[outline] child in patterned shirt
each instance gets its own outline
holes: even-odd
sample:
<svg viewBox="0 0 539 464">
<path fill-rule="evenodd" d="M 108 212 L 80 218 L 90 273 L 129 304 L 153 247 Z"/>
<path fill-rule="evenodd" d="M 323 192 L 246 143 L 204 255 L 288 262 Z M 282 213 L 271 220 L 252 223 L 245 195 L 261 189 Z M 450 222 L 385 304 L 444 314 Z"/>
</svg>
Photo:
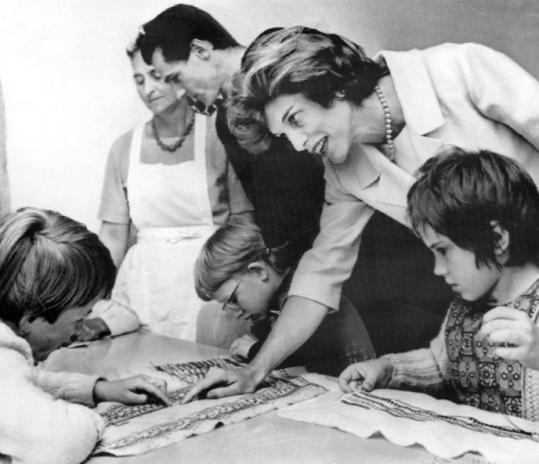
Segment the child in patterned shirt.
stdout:
<svg viewBox="0 0 539 464">
<path fill-rule="evenodd" d="M 484 150 L 472 152 L 450 146 L 420 167 L 418 178 L 408 193 L 408 211 L 412 227 L 434 254 L 434 273 L 444 279 L 457 296 L 450 306 L 438 336 L 425 348 L 404 353 L 385 355 L 380 358 L 350 365 L 339 376 L 339 385 L 346 392 L 360 388 L 369 391 L 376 387 L 405 388 L 442 393 L 457 402 L 494 412 L 508 414 L 539 421 L 539 329 L 537 325 L 539 306 L 539 193 L 533 181 L 517 163 L 503 156 Z"/>
</svg>

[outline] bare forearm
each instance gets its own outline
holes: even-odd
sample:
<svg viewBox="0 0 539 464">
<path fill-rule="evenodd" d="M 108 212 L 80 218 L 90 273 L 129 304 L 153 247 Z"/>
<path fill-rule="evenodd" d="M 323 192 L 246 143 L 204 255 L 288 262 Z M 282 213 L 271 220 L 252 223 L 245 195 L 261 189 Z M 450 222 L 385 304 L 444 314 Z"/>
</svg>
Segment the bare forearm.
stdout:
<svg viewBox="0 0 539 464">
<path fill-rule="evenodd" d="M 248 365 L 239 369 L 228 369 L 212 368 L 205 377 L 192 388 L 185 396 L 183 402 L 186 403 L 190 401 L 203 391 L 207 390 L 207 398 L 217 398 L 244 393 L 252 393 L 272 369 L 294 352 L 305 342 L 316 329 L 326 314 L 326 307 L 308 299 L 297 297 L 290 297 L 266 341 L 252 362 Z"/>
<path fill-rule="evenodd" d="M 287 301 L 279 317 L 274 325 L 270 334 L 252 362 L 251 367 L 265 377 L 270 371 L 282 362 L 304 344 L 314 332 L 323 320 L 327 312 L 327 308 L 323 305 L 311 300 L 302 297 L 292 296 Z"/>
<path fill-rule="evenodd" d="M 118 269 L 128 249 L 129 228 L 129 224 L 117 224 L 104 221 L 101 226 L 99 236 L 101 240 L 110 251 L 114 264 Z"/>
</svg>

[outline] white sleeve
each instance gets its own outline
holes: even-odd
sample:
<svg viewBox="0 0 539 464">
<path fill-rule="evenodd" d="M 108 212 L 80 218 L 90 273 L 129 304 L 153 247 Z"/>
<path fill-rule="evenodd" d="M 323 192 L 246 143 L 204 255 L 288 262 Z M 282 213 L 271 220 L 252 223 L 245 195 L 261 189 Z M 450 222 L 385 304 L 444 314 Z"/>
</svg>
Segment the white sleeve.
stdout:
<svg viewBox="0 0 539 464">
<path fill-rule="evenodd" d="M 459 45 L 460 51 L 458 61 L 462 71 L 469 96 L 478 110 L 488 118 L 504 124 L 512 129 L 539 150 L 539 111 L 538 107 L 539 97 L 539 81 L 508 57 L 501 53 L 479 44 L 469 43 Z"/>
<path fill-rule="evenodd" d="M 1 366 L 0 398 L 2 398 L 2 412 L 0 416 L 0 449 L 3 454 L 8 456 L 13 463 L 32 463 L 43 462 L 59 464 L 77 464 L 85 460 L 93 450 L 104 429 L 103 419 L 95 412 L 81 405 L 54 398 L 36 385 L 33 380 L 32 369 L 21 354 L 11 350 L 1 350 Z"/>
<path fill-rule="evenodd" d="M 326 202 L 323 208 L 320 223 L 320 232 L 315 241 L 312 248 L 304 254 L 295 273 L 288 295 L 300 296 L 315 301 L 335 310 L 339 309 L 342 285 L 350 275 L 357 258 L 361 235 L 374 210 L 356 197 L 345 192 L 328 180 L 326 184 Z"/>
<path fill-rule="evenodd" d="M 103 299 L 96 302 L 92 308 L 92 310 L 88 317 L 89 318 L 97 317 L 102 319 L 108 326 L 112 336 L 115 336 L 131 332 L 138 330 L 141 324 L 136 312 L 126 305 L 121 303 L 115 299 Z"/>
</svg>

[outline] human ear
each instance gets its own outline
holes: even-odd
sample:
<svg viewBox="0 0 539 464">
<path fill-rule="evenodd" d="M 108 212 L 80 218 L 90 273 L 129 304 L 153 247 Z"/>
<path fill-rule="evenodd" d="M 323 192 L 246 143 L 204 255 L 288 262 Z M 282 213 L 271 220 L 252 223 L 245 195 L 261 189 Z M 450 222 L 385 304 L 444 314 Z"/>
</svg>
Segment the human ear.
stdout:
<svg viewBox="0 0 539 464">
<path fill-rule="evenodd" d="M 190 45 L 190 50 L 192 54 L 203 60 L 209 60 L 213 47 L 211 43 L 207 41 L 198 39 L 193 39 Z"/>
<path fill-rule="evenodd" d="M 496 238 L 495 253 L 498 256 L 502 255 L 507 252 L 508 252 L 510 240 L 510 235 L 508 231 L 503 227 L 502 227 L 498 221 L 492 220 L 494 221 L 490 221 L 490 225 L 494 234 Z"/>
<path fill-rule="evenodd" d="M 257 261 L 250 263 L 247 267 L 248 272 L 264 281 L 265 281 L 269 278 L 269 274 L 267 266 L 267 263 L 266 263 L 262 261 Z"/>
</svg>

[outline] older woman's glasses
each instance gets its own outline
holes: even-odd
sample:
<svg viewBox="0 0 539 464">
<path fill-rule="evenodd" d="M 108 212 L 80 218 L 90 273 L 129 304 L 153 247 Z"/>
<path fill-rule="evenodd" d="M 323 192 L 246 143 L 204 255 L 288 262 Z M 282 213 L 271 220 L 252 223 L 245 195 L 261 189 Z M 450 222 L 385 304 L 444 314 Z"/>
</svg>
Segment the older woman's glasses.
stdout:
<svg viewBox="0 0 539 464">
<path fill-rule="evenodd" d="M 234 287 L 232 291 L 224 302 L 222 306 L 222 310 L 238 311 L 241 310 L 237 298 L 237 293 L 241 280 L 238 280 L 237 284 Z"/>
</svg>

